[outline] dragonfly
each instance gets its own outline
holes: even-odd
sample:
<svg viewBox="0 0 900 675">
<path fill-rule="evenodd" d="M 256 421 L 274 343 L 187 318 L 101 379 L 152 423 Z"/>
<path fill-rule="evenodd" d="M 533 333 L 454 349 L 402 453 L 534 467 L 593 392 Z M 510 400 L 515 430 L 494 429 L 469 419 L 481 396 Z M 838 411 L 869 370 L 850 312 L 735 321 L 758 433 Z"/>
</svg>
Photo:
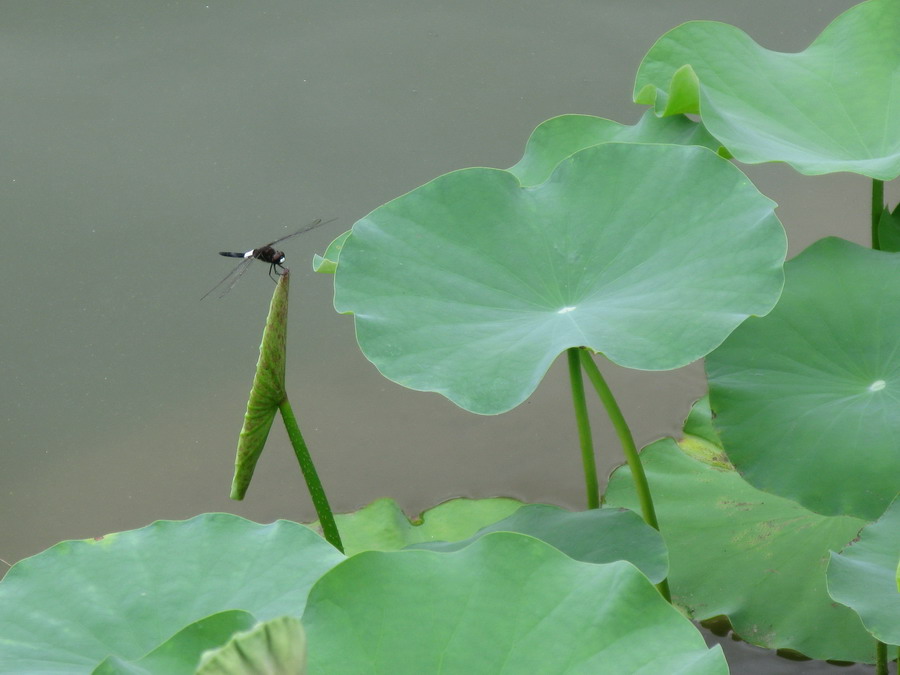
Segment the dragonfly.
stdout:
<svg viewBox="0 0 900 675">
<path fill-rule="evenodd" d="M 222 256 L 243 259 L 226 276 L 203 296 L 201 301 L 217 290 L 222 289 L 218 296 L 222 297 L 232 289 L 244 274 L 254 260 L 259 260 L 269 265 L 269 275 L 275 282 L 277 276 L 283 274 L 284 269 L 283 264 L 286 258 L 284 252 L 274 248 L 275 246 L 333 221 L 334 219 L 326 221 L 316 219 L 299 230 L 275 240 L 263 246 L 244 252 L 218 252 Z"/>
</svg>

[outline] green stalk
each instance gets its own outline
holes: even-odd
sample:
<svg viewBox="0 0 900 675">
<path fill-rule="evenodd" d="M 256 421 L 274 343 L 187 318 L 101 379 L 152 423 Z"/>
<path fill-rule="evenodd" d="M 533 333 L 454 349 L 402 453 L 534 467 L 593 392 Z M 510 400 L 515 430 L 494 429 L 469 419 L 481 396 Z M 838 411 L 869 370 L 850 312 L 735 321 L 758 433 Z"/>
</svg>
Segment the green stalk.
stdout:
<svg viewBox="0 0 900 675">
<path fill-rule="evenodd" d="M 613 425 L 621 443 L 626 460 L 631 472 L 643 517 L 646 523 L 658 531 L 659 527 L 647 479 L 630 429 L 611 391 L 590 354 L 586 349 L 580 347 L 580 362 L 597 393 Z M 669 603 L 671 598 L 666 579 L 656 586 Z"/>
<path fill-rule="evenodd" d="M 888 663 L 887 644 L 876 640 L 876 662 L 875 666 L 876 668 L 875 675 L 888 675 Z"/>
<path fill-rule="evenodd" d="M 884 200 L 884 182 L 873 178 L 872 184 L 871 219 L 871 234 L 872 248 L 876 250 L 881 250 L 878 232 L 878 226 L 885 207 Z"/>
<path fill-rule="evenodd" d="M 344 551 L 342 543 L 333 514 L 304 439 L 286 395 L 280 403 L 279 408 L 290 440 L 305 480 L 323 532 L 324 538 L 336 548 L 342 552 Z"/>
<path fill-rule="evenodd" d="M 600 507 L 599 490 L 592 438 L 581 369 L 578 352 L 580 348 L 569 348 L 567 352 L 572 398 L 579 438 L 586 489 L 587 503 L 589 509 L 596 509 Z"/>
</svg>

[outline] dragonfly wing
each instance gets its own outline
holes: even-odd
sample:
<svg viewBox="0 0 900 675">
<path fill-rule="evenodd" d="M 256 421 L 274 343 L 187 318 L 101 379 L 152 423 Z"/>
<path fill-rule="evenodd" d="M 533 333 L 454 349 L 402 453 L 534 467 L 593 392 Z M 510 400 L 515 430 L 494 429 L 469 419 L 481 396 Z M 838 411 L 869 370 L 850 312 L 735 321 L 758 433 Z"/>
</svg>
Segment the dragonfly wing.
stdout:
<svg viewBox="0 0 900 675">
<path fill-rule="evenodd" d="M 266 245 L 271 247 L 295 236 L 297 236 L 331 222 L 336 219 L 331 219 L 327 221 L 323 221 L 322 219 L 316 219 L 299 230 L 284 236 Z"/>
<path fill-rule="evenodd" d="M 219 293 L 218 297 L 222 297 L 229 292 L 245 272 L 254 258 L 246 258 L 229 272 L 226 276 L 205 294 L 201 297 L 201 301 L 224 285 L 224 289 Z"/>
</svg>

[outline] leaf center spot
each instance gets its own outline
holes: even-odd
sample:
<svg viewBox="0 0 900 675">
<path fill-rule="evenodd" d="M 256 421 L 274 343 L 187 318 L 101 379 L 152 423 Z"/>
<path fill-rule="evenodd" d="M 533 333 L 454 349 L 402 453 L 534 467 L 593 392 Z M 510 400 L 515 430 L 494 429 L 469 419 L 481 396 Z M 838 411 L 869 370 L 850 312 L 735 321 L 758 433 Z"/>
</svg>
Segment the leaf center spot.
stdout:
<svg viewBox="0 0 900 675">
<path fill-rule="evenodd" d="M 876 392 L 874 391 L 879 391 L 885 388 L 886 384 L 885 380 L 875 380 L 869 387 L 869 391 Z"/>
<path fill-rule="evenodd" d="M 577 308 L 574 306 L 567 306 L 562 308 L 556 313 L 561 314 L 565 314 L 575 310 Z"/>
</svg>

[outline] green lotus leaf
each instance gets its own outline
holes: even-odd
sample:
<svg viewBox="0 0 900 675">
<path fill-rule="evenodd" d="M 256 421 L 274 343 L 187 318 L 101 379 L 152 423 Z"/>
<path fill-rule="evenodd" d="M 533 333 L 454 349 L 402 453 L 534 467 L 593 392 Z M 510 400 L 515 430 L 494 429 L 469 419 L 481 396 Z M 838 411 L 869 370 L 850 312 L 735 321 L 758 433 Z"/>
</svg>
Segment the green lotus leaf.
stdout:
<svg viewBox="0 0 900 675">
<path fill-rule="evenodd" d="M 833 601 L 825 592 L 825 571 L 830 550 L 839 550 L 854 538 L 866 521 L 845 516 L 826 517 L 814 513 L 789 500 L 771 496 L 750 486 L 736 472 L 689 457 L 669 438 L 647 446 L 641 453 L 669 557 L 669 581 L 673 601 L 697 621 L 727 614 L 737 634 L 747 641 L 771 649 L 793 649 L 811 658 L 874 662 L 874 643 L 855 613 Z M 606 498 L 609 505 L 637 508 L 638 504 L 628 466 L 621 466 L 610 477 Z"/>
<path fill-rule="evenodd" d="M 897 38 L 900 33 L 900 5 L 894 0 L 868 0 L 837 17 L 805 51 L 798 53 L 781 53 L 765 49 L 740 30 L 727 24 L 704 21 L 686 23 L 668 32 L 651 48 L 642 62 L 635 81 L 634 101 L 655 106 L 658 115 L 700 112 L 704 125 L 738 160 L 748 163 L 779 161 L 790 163 L 798 172 L 811 175 L 847 171 L 889 181 L 900 174 L 900 90 L 900 51 Z"/>
<path fill-rule="evenodd" d="M 230 497 L 242 501 L 249 486 L 259 458 L 263 450 L 275 416 L 286 396 L 285 383 L 288 294 L 290 278 L 289 270 L 281 274 L 272 298 L 260 348 L 260 353 L 236 453 L 235 468 Z"/>
<path fill-rule="evenodd" d="M 813 511 L 829 515 L 846 514 L 869 520 L 877 519 L 897 494 L 900 461 L 896 440 L 900 437 L 900 283 L 900 255 L 867 249 L 834 237 L 820 240 L 785 265 L 785 289 L 778 306 L 766 317 L 747 320 L 706 360 L 714 422 L 729 458 L 746 480 L 760 489 L 796 500 Z"/>
<path fill-rule="evenodd" d="M 452 541 L 468 538 L 481 528 L 505 518 L 523 506 L 522 502 L 506 498 L 480 499 L 453 499 L 426 510 L 417 520 L 409 520 L 394 500 L 385 498 L 377 500 L 353 513 L 335 515 L 346 555 L 350 556 L 366 550 L 399 550 L 409 545 L 432 541 Z"/>
<path fill-rule="evenodd" d="M 233 634 L 251 627 L 257 622 L 251 613 L 240 610 L 227 610 L 202 619 L 187 626 L 146 655 L 134 661 L 128 661 L 115 656 L 110 656 L 102 662 L 92 671 L 92 675 L 194 675 L 196 667 L 205 651 L 216 648 L 228 642 Z"/>
<path fill-rule="evenodd" d="M 768 313 L 781 291 L 785 235 L 769 201 L 734 166 L 707 149 L 695 146 L 605 143 L 577 152 L 561 162 L 546 183 L 525 189 L 508 171 L 478 168 L 450 172 L 384 205 L 357 222 L 344 246 L 335 279 L 335 308 L 340 312 L 354 312 L 358 342 L 365 355 L 387 377 L 411 389 L 439 392 L 464 409 L 481 414 L 497 414 L 515 407 L 532 393 L 554 359 L 570 346 L 587 346 L 625 367 L 662 371 L 690 363 L 716 347 L 747 315 Z"/>
<path fill-rule="evenodd" d="M 896 582 L 897 562 L 900 557 L 900 498 L 897 498 L 880 519 L 862 530 L 857 540 L 839 554 L 832 552 L 827 574 L 829 594 L 837 601 L 854 609 L 874 637 L 885 644 L 900 645 L 900 591 Z"/>
<path fill-rule="evenodd" d="M 515 532 L 531 536 L 553 546 L 575 560 L 597 564 L 625 560 L 636 566 L 654 583 L 660 582 L 666 577 L 668 565 L 666 549 L 659 532 L 647 525 L 639 515 L 626 509 L 605 508 L 573 513 L 558 507 L 540 504 L 530 504 L 524 506 L 508 517 L 482 529 L 470 538 L 451 542 L 433 542 L 413 545 L 411 548 L 450 552 L 465 548 L 478 538 L 494 532 Z"/>
<path fill-rule="evenodd" d="M 276 675 L 281 674 L 306 675 L 306 638 L 300 621 L 293 617 L 285 616 L 258 624 L 251 630 L 237 634 L 225 645 L 217 649 L 206 652 L 200 665 L 196 671 L 196 675 Z"/>
<path fill-rule="evenodd" d="M 134 663 L 114 656 L 110 656 L 103 660 L 94 670 L 90 671 L 92 675 L 152 675 L 149 670 Z"/>
<path fill-rule="evenodd" d="M 348 230 L 340 235 L 331 242 L 327 248 L 323 256 L 314 255 L 313 262 L 313 271 L 325 274 L 329 273 L 333 274 L 337 267 L 341 251 L 344 243 L 351 232 Z"/>
<path fill-rule="evenodd" d="M 509 169 L 524 185 L 535 185 L 546 180 L 560 161 L 579 150 L 605 142 L 657 143 L 704 146 L 716 152 L 721 148 L 721 144 L 707 132 L 702 125 L 683 116 L 659 117 L 647 110 L 637 124 L 630 126 L 602 118 L 588 115 L 568 114 L 552 118 L 540 124 L 531 135 L 527 143 L 525 152 L 521 160 Z"/>
<path fill-rule="evenodd" d="M 308 640 L 308 671 L 311 675 L 339 673 L 346 675 L 380 672 L 396 675 L 431 673 L 491 675 L 549 672 L 565 674 L 620 675 L 624 673 L 698 675 L 729 672 L 719 647 L 709 650 L 696 628 L 661 597 L 644 575 L 626 561 L 597 565 L 575 561 L 549 545 L 524 535 L 499 531 L 481 538 L 465 549 L 445 554 L 429 551 L 365 552 L 352 557 L 321 578 L 311 591 L 303 620 Z"/>
<path fill-rule="evenodd" d="M 708 395 L 694 402 L 688 415 L 684 422 L 682 430 L 685 434 L 701 438 L 711 443 L 720 443 L 720 440 L 713 426 L 711 409 L 709 404 Z"/>
<path fill-rule="evenodd" d="M 243 609 L 262 621 L 282 615 L 301 615 L 310 586 L 325 572 L 345 557 L 306 527 L 285 520 L 262 526 L 230 514 L 205 514 L 186 521 L 159 521 L 144 528 L 81 541 L 66 541 L 14 565 L 0 582 L 0 673 L 62 672 L 87 673 L 109 655 L 128 662 L 138 660 L 189 624 L 226 609 Z"/>
<path fill-rule="evenodd" d="M 696 400 L 692 406 L 689 414 L 684 423 L 682 431 L 682 437 L 678 442 L 679 449 L 687 455 L 703 463 L 728 471 L 735 471 L 727 457 L 712 423 L 712 415 L 708 395 Z"/>
</svg>

